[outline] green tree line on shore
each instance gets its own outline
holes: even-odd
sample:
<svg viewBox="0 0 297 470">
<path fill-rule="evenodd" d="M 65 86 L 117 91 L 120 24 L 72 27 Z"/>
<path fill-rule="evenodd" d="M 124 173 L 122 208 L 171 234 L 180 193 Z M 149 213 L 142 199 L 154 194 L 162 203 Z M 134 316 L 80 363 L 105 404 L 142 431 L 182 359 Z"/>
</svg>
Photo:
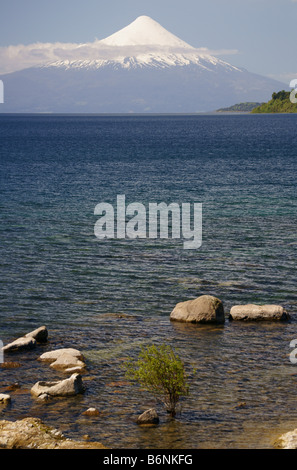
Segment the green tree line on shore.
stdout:
<svg viewBox="0 0 297 470">
<path fill-rule="evenodd" d="M 247 102 L 239 103 L 234 105 L 227 108 L 222 108 L 217 110 L 217 112 L 236 112 L 259 113 L 297 113 L 297 103 L 292 103 L 290 97 L 291 93 L 290 91 L 280 90 L 282 91 L 272 93 L 272 98 L 267 103 Z M 296 89 L 293 93 L 295 99 L 295 92 L 296 90 L 296 99 L 297 97 L 297 91 Z"/>
<path fill-rule="evenodd" d="M 250 112 L 254 113 L 297 113 L 297 103 L 292 103 L 290 99 L 290 91 L 281 90 L 281 91 L 272 93 L 272 99 L 266 103 L 263 103 L 259 106 L 255 108 Z"/>
</svg>

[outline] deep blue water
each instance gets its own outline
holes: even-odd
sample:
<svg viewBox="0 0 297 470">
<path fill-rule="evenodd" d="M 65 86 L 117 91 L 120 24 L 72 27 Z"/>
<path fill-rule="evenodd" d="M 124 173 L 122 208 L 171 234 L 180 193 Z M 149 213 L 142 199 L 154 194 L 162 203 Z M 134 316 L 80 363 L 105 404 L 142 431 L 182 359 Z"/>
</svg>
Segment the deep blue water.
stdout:
<svg viewBox="0 0 297 470">
<path fill-rule="evenodd" d="M 287 428 L 296 404 L 291 382 L 296 371 L 288 359 L 290 341 L 297 336 L 296 248 L 297 208 L 296 189 L 297 115 L 98 116 L 0 116 L 0 261 L 1 269 L 0 292 L 0 338 L 5 343 L 43 324 L 47 325 L 52 339 L 49 347 L 74 346 L 84 351 L 94 377 L 84 397 L 75 401 L 69 416 L 64 409 L 60 424 L 74 438 L 86 433 L 110 446 L 125 447 L 256 447 L 261 436 L 263 445 L 269 446 L 268 429 Z M 108 382 L 122 381 L 119 364 L 123 358 L 136 354 L 141 343 L 166 341 L 179 347 L 185 360 L 201 370 L 198 378 L 193 378 L 192 397 L 184 403 L 185 410 L 175 422 L 164 421 L 165 430 L 138 431 L 130 415 L 145 409 L 149 399 L 127 385 L 117 397 L 123 398 L 111 406 Z M 203 244 L 198 250 L 183 250 L 183 240 L 125 239 L 99 240 L 94 236 L 95 206 L 101 202 L 116 203 L 116 195 L 125 194 L 127 203 L 142 202 L 147 208 L 149 202 L 203 203 Z M 169 316 L 176 302 L 211 293 L 223 301 L 227 317 L 232 305 L 243 303 L 274 303 L 283 305 L 293 317 L 291 323 L 278 325 L 234 325 L 227 321 L 223 327 L 186 327 L 170 323 Z M 36 363 L 36 353 L 29 353 L 19 369 L 0 371 L 3 387 L 18 378 L 28 390 L 37 381 L 53 375 L 46 366 Z M 26 393 L 17 395 L 11 407 L 1 411 L 8 418 L 34 414 L 48 420 L 57 420 L 56 404 L 36 405 Z M 110 429 L 102 434 L 100 422 L 81 424 L 80 413 L 92 403 L 105 410 Z M 238 402 L 248 403 L 237 415 L 231 411 Z M 268 395 L 263 403 L 264 388 Z"/>
</svg>

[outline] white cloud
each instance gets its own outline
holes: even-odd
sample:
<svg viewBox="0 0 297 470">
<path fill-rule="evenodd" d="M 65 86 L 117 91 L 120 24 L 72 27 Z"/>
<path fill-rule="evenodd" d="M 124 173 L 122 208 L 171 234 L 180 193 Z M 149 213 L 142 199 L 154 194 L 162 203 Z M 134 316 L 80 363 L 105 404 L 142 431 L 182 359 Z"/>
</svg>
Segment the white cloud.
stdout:
<svg viewBox="0 0 297 470">
<path fill-rule="evenodd" d="M 218 56 L 222 56 L 235 55 L 239 54 L 239 50 L 237 49 L 214 49 L 216 50 L 209 49 L 206 47 L 202 47 L 200 48 L 196 48 L 195 50 L 199 53 L 209 55 Z"/>
<path fill-rule="evenodd" d="M 20 45 L 4 47 L 0 47 L 0 74 L 8 73 L 34 66 L 41 65 L 51 62 L 62 60 L 72 60 L 97 59 L 104 60 L 117 57 L 134 56 L 144 52 L 143 46 L 131 46 L 127 47 L 119 46 L 109 46 L 102 44 L 100 40 L 96 40 L 92 43 L 81 44 L 67 43 L 36 43 L 28 45 Z M 238 53 L 237 49 L 229 50 L 211 50 L 204 47 L 190 50 L 202 55 L 224 56 Z M 175 47 L 174 52 L 184 52 L 184 48 L 179 51 Z M 160 48 L 152 48 L 151 46 L 150 50 L 160 51 Z M 170 53 L 171 49 L 165 49 Z M 165 52 L 164 47 L 161 52 Z"/>
<path fill-rule="evenodd" d="M 0 73 L 7 73 L 33 66 L 61 59 L 59 55 L 63 50 L 63 55 L 67 54 L 68 51 L 72 51 L 78 46 L 74 44 L 58 43 L 35 43 L 28 45 L 20 45 L 4 47 L 0 47 Z"/>
</svg>

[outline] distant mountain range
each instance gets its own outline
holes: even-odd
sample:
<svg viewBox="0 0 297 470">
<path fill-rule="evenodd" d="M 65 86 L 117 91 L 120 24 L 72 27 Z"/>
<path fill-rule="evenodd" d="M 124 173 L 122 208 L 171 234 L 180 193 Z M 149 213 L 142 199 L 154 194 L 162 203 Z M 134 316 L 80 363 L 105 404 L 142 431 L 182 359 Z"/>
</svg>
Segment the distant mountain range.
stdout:
<svg viewBox="0 0 297 470">
<path fill-rule="evenodd" d="M 5 94 L 5 103 L 0 105 L 0 112 L 57 113 L 185 113 L 205 112 L 232 105 L 237 102 L 262 102 L 268 100 L 273 91 L 283 88 L 283 84 L 274 80 L 248 72 L 193 47 L 166 30 L 157 22 L 146 16 L 141 16 L 126 27 L 105 39 L 96 41 L 90 45 L 81 44 L 69 53 L 68 47 L 62 48 L 62 59 L 0 76 L 4 84 Z"/>
</svg>

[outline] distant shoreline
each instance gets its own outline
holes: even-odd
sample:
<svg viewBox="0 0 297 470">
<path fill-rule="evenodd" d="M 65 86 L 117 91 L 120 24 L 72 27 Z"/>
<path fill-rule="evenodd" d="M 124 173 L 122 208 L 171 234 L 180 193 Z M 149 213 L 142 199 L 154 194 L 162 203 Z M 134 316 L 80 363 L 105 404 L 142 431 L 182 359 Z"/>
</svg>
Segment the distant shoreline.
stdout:
<svg viewBox="0 0 297 470">
<path fill-rule="evenodd" d="M 283 112 L 268 112 L 254 113 L 250 111 L 221 111 L 217 110 L 215 111 L 204 112 L 190 113 L 50 113 L 52 112 L 46 113 L 0 113 L 0 117 L 67 117 L 132 117 L 163 117 L 170 116 L 174 117 L 191 116 L 205 116 L 244 115 L 252 115 L 256 114 L 269 115 L 293 115 L 297 113 Z"/>
</svg>

